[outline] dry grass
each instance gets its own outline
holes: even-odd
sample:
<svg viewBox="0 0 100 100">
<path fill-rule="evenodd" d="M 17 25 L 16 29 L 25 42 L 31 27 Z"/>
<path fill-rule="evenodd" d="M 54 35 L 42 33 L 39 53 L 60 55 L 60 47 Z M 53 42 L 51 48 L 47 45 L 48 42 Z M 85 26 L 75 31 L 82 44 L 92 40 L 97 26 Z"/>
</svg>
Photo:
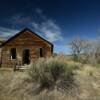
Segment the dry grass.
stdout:
<svg viewBox="0 0 100 100">
<path fill-rule="evenodd" d="M 61 55 L 57 57 L 54 59 L 66 61 L 66 63 L 72 66 L 76 67 L 76 69 L 74 71 L 74 81 L 76 85 L 74 85 L 69 89 L 68 87 L 66 90 L 60 89 L 57 88 L 48 90 L 46 89 L 38 93 L 37 88 L 38 85 L 34 83 L 30 80 L 28 80 L 28 76 L 27 72 L 13 72 L 13 70 L 10 70 L 0 69 L 0 100 L 100 100 L 100 68 L 88 65 L 84 65 L 84 67 L 82 64 L 67 60 L 69 58 L 67 58 L 63 55 Z"/>
<path fill-rule="evenodd" d="M 75 80 L 78 86 L 80 95 L 78 96 L 82 99 L 99 100 L 100 98 L 100 68 L 98 68 L 90 66 L 86 65 L 88 66 L 85 65 L 84 67 L 79 70 L 78 69 L 75 76 Z"/>
</svg>

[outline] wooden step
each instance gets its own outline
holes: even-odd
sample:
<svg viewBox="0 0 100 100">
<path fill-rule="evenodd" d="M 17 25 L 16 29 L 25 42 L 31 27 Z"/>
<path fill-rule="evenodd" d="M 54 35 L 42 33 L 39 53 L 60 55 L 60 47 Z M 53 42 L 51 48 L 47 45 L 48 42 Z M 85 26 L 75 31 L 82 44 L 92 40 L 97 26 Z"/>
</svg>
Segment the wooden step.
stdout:
<svg viewBox="0 0 100 100">
<path fill-rule="evenodd" d="M 14 71 L 19 70 L 28 70 L 30 67 L 30 65 L 20 66 L 17 65 L 15 69 L 14 70 Z"/>
</svg>

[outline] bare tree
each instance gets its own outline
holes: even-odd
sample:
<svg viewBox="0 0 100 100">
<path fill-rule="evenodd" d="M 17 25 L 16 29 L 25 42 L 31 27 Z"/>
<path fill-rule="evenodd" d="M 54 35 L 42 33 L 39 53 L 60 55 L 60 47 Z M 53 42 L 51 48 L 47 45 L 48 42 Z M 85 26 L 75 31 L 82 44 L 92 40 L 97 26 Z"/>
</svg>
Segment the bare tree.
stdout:
<svg viewBox="0 0 100 100">
<path fill-rule="evenodd" d="M 70 43 L 70 45 L 72 52 L 73 57 L 75 61 L 80 61 L 81 59 L 82 62 L 86 62 L 93 63 L 93 64 L 97 63 L 98 60 L 100 63 L 100 39 L 99 41 L 95 40 L 90 40 L 82 39 L 78 37 L 79 38 L 73 38 Z"/>
<path fill-rule="evenodd" d="M 71 48 L 72 52 L 72 53 L 74 60 L 78 60 L 78 62 L 80 58 L 80 54 L 83 53 L 84 41 L 84 40 L 78 37 L 74 38 L 73 38 L 69 44 Z"/>
<path fill-rule="evenodd" d="M 82 59 L 87 60 L 89 56 L 93 53 L 94 55 L 93 51 L 94 52 L 95 47 L 93 46 L 95 46 L 94 41 L 84 39 L 78 38 L 80 37 L 76 37 L 72 39 L 70 43 L 70 45 L 72 52 L 73 57 L 75 61 L 80 61 Z"/>
</svg>

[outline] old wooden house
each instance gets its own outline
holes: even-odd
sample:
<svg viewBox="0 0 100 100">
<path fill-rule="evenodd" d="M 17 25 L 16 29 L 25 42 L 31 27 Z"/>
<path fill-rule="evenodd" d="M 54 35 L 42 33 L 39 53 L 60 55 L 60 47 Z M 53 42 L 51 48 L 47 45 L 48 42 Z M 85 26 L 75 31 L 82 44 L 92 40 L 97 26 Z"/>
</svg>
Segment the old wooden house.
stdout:
<svg viewBox="0 0 100 100">
<path fill-rule="evenodd" d="M 24 65 L 29 64 L 34 61 L 34 59 L 41 57 L 44 57 L 51 56 L 53 52 L 53 44 L 46 40 L 30 30 L 31 29 L 26 28 L 24 29 L 6 41 L 1 45 L 0 52 L 1 53 L 0 58 L 1 66 L 4 67 L 12 67 L 16 64 L 17 65 L 23 66 Z"/>
</svg>

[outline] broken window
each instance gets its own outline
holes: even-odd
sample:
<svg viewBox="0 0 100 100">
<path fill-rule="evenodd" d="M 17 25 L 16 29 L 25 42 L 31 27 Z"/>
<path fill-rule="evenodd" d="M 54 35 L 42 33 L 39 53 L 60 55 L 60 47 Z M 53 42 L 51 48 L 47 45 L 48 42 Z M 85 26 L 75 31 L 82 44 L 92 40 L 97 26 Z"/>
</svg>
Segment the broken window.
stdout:
<svg viewBox="0 0 100 100">
<path fill-rule="evenodd" d="M 16 48 L 11 48 L 11 56 L 10 54 L 11 58 L 12 59 L 16 59 Z"/>
<path fill-rule="evenodd" d="M 36 52 L 38 56 L 39 57 L 43 57 L 43 48 L 39 47 L 41 48 L 36 48 Z"/>
<path fill-rule="evenodd" d="M 43 57 L 43 48 L 40 48 L 40 57 Z"/>
</svg>

